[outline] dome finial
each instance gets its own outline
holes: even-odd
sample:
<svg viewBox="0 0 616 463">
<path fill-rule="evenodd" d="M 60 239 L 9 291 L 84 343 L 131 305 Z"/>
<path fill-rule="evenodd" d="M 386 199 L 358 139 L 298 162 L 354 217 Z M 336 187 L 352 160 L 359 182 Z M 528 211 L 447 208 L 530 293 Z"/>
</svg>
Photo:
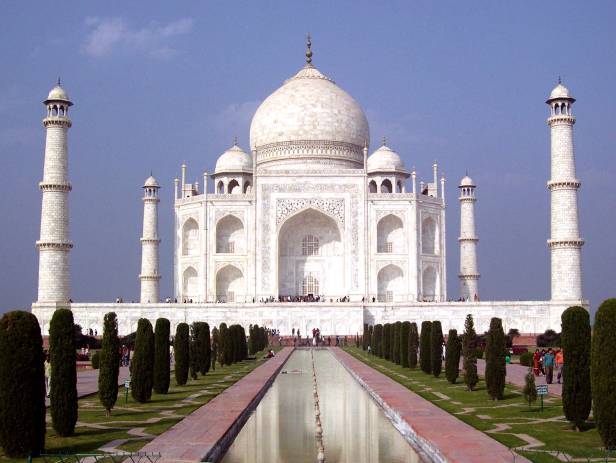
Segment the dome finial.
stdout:
<svg viewBox="0 0 616 463">
<path fill-rule="evenodd" d="M 60 76 L 58 76 L 57 83 L 58 86 L 61 86 L 61 80 Z"/>
<path fill-rule="evenodd" d="M 233 145 L 236 146 L 237 144 L 237 135 L 234 136 Z"/>
<path fill-rule="evenodd" d="M 562 84 L 561 76 L 559 74 L 558 79 L 558 84 Z"/>
<path fill-rule="evenodd" d="M 311 40 L 311 36 L 309 32 L 307 35 L 307 49 L 305 54 L 306 58 L 306 62 L 309 64 L 311 64 L 312 60 L 312 56 L 313 54 L 311 50 L 311 44 L 312 46 Z"/>
<path fill-rule="evenodd" d="M 382 146 L 387 146 L 387 137 L 385 136 L 383 136 L 382 141 Z"/>
</svg>

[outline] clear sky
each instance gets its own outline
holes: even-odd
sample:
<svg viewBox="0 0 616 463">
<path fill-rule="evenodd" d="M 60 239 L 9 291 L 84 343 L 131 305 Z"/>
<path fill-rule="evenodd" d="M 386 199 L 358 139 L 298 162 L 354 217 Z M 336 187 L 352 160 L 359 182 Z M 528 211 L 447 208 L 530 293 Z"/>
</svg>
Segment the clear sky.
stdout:
<svg viewBox="0 0 616 463">
<path fill-rule="evenodd" d="M 544 299 L 549 297 L 549 196 L 545 185 L 549 175 L 549 133 L 545 100 L 560 74 L 578 101 L 573 109 L 578 119 L 575 129 L 582 237 L 587 240 L 583 250 L 584 291 L 593 308 L 615 293 L 616 247 L 616 177 L 613 81 L 616 69 L 616 3 L 612 1 L 465 1 L 346 1 L 146 2 L 104 1 L 25 2 L 4 0 L 0 17 L 0 86 L 3 90 L 0 133 L 0 311 L 28 307 L 36 297 L 38 258 L 34 243 L 38 237 L 44 140 L 42 101 L 59 75 L 74 103 L 70 133 L 71 233 L 75 246 L 71 253 L 73 300 L 82 301 L 138 300 L 142 208 L 140 187 L 151 170 L 162 185 L 160 211 L 162 298 L 172 293 L 173 179 L 186 161 L 190 180 L 199 180 L 236 136 L 246 150 L 251 116 L 260 102 L 303 65 L 306 31 L 313 34 L 314 65 L 330 76 L 362 105 L 370 121 L 373 150 L 383 135 L 422 179 L 430 179 L 432 161 L 437 159 L 447 178 L 448 296 L 457 298 L 459 216 L 456 186 L 467 169 L 478 185 L 477 219 L 481 299 Z"/>
</svg>

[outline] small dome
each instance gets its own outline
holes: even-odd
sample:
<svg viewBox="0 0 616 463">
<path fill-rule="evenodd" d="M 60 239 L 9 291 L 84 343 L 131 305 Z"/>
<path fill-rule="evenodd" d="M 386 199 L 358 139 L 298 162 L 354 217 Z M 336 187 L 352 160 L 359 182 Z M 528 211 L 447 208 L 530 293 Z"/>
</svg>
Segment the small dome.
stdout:
<svg viewBox="0 0 616 463">
<path fill-rule="evenodd" d="M 385 171 L 404 170 L 404 165 L 399 155 L 385 144 L 384 144 L 368 157 L 367 164 L 368 172 Z"/>
<path fill-rule="evenodd" d="M 573 99 L 573 98 L 569 91 L 567 87 L 566 88 L 563 84 L 559 82 L 555 88 L 551 91 L 548 101 L 555 99 Z"/>
<path fill-rule="evenodd" d="M 230 172 L 243 172 L 247 171 L 252 172 L 253 164 L 252 157 L 243 151 L 236 143 L 219 157 L 216 163 L 215 170 L 215 174 Z"/>
<path fill-rule="evenodd" d="M 472 187 L 476 186 L 473 180 L 467 174 L 460 182 L 460 187 Z"/>
<path fill-rule="evenodd" d="M 72 105 L 68 95 L 62 86 L 58 84 L 50 91 L 46 100 L 45 103 L 52 101 L 63 101 L 68 102 L 69 106 Z"/>
<path fill-rule="evenodd" d="M 153 176 L 149 176 L 146 180 L 144 184 L 144 187 L 159 187 L 159 185 L 157 181 Z"/>
</svg>

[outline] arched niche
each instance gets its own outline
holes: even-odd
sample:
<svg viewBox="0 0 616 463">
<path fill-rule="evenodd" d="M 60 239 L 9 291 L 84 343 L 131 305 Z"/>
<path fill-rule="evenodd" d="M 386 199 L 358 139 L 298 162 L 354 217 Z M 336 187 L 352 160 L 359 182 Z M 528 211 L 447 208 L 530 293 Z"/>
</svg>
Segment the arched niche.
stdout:
<svg viewBox="0 0 616 463">
<path fill-rule="evenodd" d="M 403 223 L 401 219 L 395 215 L 389 214 L 379 220 L 377 227 L 377 252 L 382 253 L 400 253 L 404 251 L 404 242 Z"/>
<path fill-rule="evenodd" d="M 183 272 L 182 281 L 183 297 L 187 299 L 196 298 L 198 291 L 198 272 L 193 267 L 189 267 Z"/>
<path fill-rule="evenodd" d="M 403 287 L 404 283 L 402 270 L 397 265 L 390 264 L 379 270 L 377 277 L 377 294 L 379 302 L 392 302 L 396 300 L 396 296 L 402 294 L 404 289 Z"/>
<path fill-rule="evenodd" d="M 227 215 L 218 221 L 216 228 L 216 253 L 243 254 L 246 252 L 245 241 L 245 236 L 243 224 L 240 219 L 232 215 Z"/>
<path fill-rule="evenodd" d="M 216 273 L 216 297 L 219 302 L 243 302 L 244 292 L 244 279 L 242 271 L 234 265 L 225 265 Z"/>
<path fill-rule="evenodd" d="M 433 217 L 428 217 L 423 219 L 421 227 L 421 232 L 422 254 L 438 254 L 438 231 L 436 222 Z"/>
<path fill-rule="evenodd" d="M 423 300 L 428 301 L 435 301 L 437 297 L 437 272 L 434 266 L 428 266 L 423 269 L 422 275 L 422 290 Z"/>
<path fill-rule="evenodd" d="M 184 224 L 182 228 L 182 255 L 199 255 L 199 229 L 198 224 L 196 220 L 190 217 Z"/>
</svg>

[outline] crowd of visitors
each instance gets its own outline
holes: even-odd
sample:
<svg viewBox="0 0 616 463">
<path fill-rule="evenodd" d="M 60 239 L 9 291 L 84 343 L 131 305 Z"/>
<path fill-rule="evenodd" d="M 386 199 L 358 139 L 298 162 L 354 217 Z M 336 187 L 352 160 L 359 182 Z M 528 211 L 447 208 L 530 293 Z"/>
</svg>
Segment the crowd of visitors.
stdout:
<svg viewBox="0 0 616 463">
<path fill-rule="evenodd" d="M 555 351 L 551 348 L 541 350 L 536 349 L 533 355 L 533 372 L 535 376 L 545 376 L 547 384 L 552 384 L 555 370 L 557 374 L 557 382 L 560 384 L 562 377 L 562 368 L 564 364 L 564 357 L 563 352 L 560 348 Z"/>
</svg>

